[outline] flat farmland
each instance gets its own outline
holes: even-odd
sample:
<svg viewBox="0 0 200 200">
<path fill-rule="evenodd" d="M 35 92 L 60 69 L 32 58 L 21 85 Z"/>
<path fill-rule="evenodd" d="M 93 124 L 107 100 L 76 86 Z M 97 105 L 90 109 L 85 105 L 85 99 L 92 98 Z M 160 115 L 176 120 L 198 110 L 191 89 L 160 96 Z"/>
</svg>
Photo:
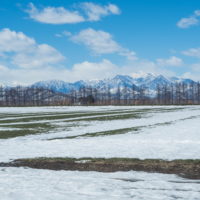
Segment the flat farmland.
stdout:
<svg viewBox="0 0 200 200">
<path fill-rule="evenodd" d="M 74 106 L 72 107 L 4 107 L 0 109 L 0 191 L 3 199 L 35 199 L 39 197 L 43 199 L 65 199 L 67 193 L 70 199 L 134 199 L 171 199 L 199 199 L 200 193 L 200 181 L 198 177 L 200 161 L 200 106 L 88 106 Z M 61 163 L 63 167 L 58 167 L 56 163 Z M 50 191 L 54 191 L 52 197 Z"/>
</svg>

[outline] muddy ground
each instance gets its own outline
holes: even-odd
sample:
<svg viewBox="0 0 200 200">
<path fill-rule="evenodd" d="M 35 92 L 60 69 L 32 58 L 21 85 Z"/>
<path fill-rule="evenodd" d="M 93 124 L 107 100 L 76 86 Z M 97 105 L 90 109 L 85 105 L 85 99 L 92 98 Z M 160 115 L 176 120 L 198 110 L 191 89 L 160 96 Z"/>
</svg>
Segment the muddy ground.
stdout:
<svg viewBox="0 0 200 200">
<path fill-rule="evenodd" d="M 135 171 L 139 171 L 170 174 L 175 174 L 185 178 L 194 179 L 200 179 L 200 160 L 178 160 L 168 161 L 156 159 L 149 159 L 141 160 L 137 159 L 119 158 L 112 158 L 108 159 L 100 158 L 83 158 L 79 159 L 71 158 L 36 158 L 32 159 L 21 159 L 15 160 L 9 163 L 0 163 L 0 167 L 27 167 L 39 169 L 60 170 L 65 170 L 92 171 L 105 172 L 128 171 L 132 170 Z"/>
</svg>

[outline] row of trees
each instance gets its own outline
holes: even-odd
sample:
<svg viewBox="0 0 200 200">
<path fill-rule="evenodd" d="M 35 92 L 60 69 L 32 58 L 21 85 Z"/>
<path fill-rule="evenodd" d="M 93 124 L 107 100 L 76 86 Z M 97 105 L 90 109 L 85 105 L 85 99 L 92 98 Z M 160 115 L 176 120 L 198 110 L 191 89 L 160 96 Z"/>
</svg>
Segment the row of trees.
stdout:
<svg viewBox="0 0 200 200">
<path fill-rule="evenodd" d="M 60 105 L 66 105 L 70 104 L 70 100 L 68 95 L 60 93 L 57 93 L 51 90 L 42 88 L 21 87 L 19 87 L 21 86 L 17 87 L 7 88 L 0 87 L 0 106 L 31 106 Z"/>
<path fill-rule="evenodd" d="M 70 95 L 73 104 L 85 104 L 108 105 L 179 105 L 196 104 L 200 104 L 200 83 L 193 82 L 188 84 L 184 83 L 168 84 L 164 85 L 157 85 L 155 89 L 151 90 L 149 88 L 142 86 L 137 88 L 134 84 L 132 87 L 123 86 L 119 86 L 114 90 L 108 87 L 98 89 L 90 87 L 84 87 L 79 89 L 79 91 L 71 91 Z"/>
<path fill-rule="evenodd" d="M 56 92 L 52 90 L 43 88 L 20 87 L 6 88 L 0 87 L 0 106 L 34 106 L 57 105 L 179 105 L 196 104 L 200 104 L 200 83 L 192 83 L 188 84 L 182 83 L 175 83 L 177 84 L 165 85 L 157 85 L 156 89 L 152 90 L 145 87 L 136 87 L 134 84 L 132 87 L 122 86 L 118 86 L 116 90 L 112 89 L 108 86 L 104 88 L 83 87 L 78 90 L 73 90 L 67 94 Z"/>
</svg>

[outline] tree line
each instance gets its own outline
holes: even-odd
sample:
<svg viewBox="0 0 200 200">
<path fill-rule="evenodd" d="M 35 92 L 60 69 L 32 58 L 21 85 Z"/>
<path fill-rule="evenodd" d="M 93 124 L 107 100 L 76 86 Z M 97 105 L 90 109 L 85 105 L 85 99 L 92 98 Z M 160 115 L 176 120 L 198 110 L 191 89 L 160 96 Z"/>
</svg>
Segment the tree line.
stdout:
<svg viewBox="0 0 200 200">
<path fill-rule="evenodd" d="M 0 89 L 0 106 L 37 106 L 64 105 L 68 105 L 70 101 L 70 99 L 68 95 L 61 93 L 55 92 L 52 90 L 47 89 L 43 88 L 33 87 L 23 87 L 19 86 L 15 87 L 7 88 L 1 86 Z"/>
<path fill-rule="evenodd" d="M 115 91 L 108 86 L 104 88 L 99 89 L 90 87 L 83 87 L 76 91 L 71 91 L 70 95 L 73 100 L 73 104 L 81 104 L 88 105 L 92 104 L 99 105 L 185 105 L 200 104 L 200 83 L 190 82 L 192 83 L 186 83 L 164 84 L 158 84 L 154 90 L 152 90 L 145 86 L 137 87 L 133 84 L 132 87 L 127 87 L 126 85 L 122 86 L 119 85 Z"/>
<path fill-rule="evenodd" d="M 200 83 L 191 82 L 187 84 L 186 83 L 164 84 L 158 84 L 154 90 L 150 90 L 149 88 L 143 86 L 139 87 L 132 85 L 132 87 L 128 87 L 125 85 L 120 85 L 114 89 L 107 86 L 103 88 L 82 87 L 78 90 L 72 90 L 66 94 L 60 92 L 56 92 L 50 89 L 35 87 L 21 87 L 21 86 L 9 88 L 0 87 L 0 106 L 32 106 L 75 105 L 190 105 L 194 104 L 196 105 L 200 104 Z"/>
</svg>

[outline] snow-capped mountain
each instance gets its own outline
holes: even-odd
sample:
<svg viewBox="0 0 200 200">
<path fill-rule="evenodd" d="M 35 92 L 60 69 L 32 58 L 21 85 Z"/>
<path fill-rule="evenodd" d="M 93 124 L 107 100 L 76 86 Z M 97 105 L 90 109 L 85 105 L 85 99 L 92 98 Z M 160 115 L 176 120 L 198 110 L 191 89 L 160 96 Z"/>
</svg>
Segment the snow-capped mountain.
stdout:
<svg viewBox="0 0 200 200">
<path fill-rule="evenodd" d="M 188 84 L 196 82 L 190 79 L 184 79 L 176 77 L 166 77 L 162 75 L 156 75 L 148 73 L 142 76 L 138 77 L 135 78 L 127 75 L 118 75 L 114 77 L 109 79 L 99 80 L 94 80 L 84 81 L 82 80 L 72 83 L 67 82 L 58 80 L 42 81 L 34 83 L 31 87 L 41 87 L 45 88 L 50 89 L 57 92 L 68 93 L 73 90 L 78 90 L 84 87 L 88 87 L 95 88 L 101 91 L 105 91 L 109 88 L 112 92 L 116 91 L 119 87 L 120 89 L 127 88 L 125 89 L 130 90 L 133 88 L 138 89 L 141 87 L 147 88 L 152 91 L 156 90 L 157 86 L 160 85 L 166 85 L 180 83 L 184 83 Z"/>
</svg>

